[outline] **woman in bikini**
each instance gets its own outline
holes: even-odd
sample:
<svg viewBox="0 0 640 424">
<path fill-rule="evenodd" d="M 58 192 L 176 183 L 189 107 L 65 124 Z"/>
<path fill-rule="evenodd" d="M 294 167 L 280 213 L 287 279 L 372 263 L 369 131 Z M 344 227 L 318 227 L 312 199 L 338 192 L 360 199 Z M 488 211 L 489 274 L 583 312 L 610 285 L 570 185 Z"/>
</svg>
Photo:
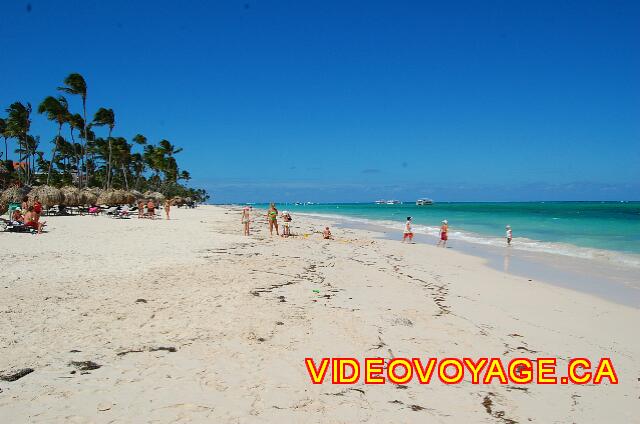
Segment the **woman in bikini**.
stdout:
<svg viewBox="0 0 640 424">
<path fill-rule="evenodd" d="M 279 235 L 279 233 L 277 219 L 278 215 L 278 211 L 274 203 L 271 203 L 269 209 L 267 213 L 267 218 L 269 223 L 269 227 L 270 235 L 273 235 L 273 229 L 275 226 L 276 234 Z"/>
<path fill-rule="evenodd" d="M 448 221 L 443 219 L 442 224 L 442 225 L 440 229 L 440 239 L 438 243 L 438 247 L 442 244 L 443 247 L 446 247 L 446 243 L 448 239 Z"/>
<path fill-rule="evenodd" d="M 243 225 L 244 230 L 243 235 L 248 236 L 250 235 L 250 209 L 248 206 L 243 208 L 242 213 L 241 221 Z"/>
<path fill-rule="evenodd" d="M 171 203 L 172 203 L 170 199 L 166 199 L 164 204 L 164 208 L 167 220 L 170 220 L 170 215 Z"/>
</svg>

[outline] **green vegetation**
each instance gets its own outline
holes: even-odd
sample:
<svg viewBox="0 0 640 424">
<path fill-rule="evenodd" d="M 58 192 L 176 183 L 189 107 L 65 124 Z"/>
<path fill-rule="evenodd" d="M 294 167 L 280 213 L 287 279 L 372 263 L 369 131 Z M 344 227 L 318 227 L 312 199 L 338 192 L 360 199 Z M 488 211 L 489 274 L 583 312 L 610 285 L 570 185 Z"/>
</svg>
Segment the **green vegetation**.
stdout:
<svg viewBox="0 0 640 424">
<path fill-rule="evenodd" d="M 30 103 L 15 102 L 5 109 L 6 117 L 0 117 L 0 136 L 4 142 L 4 149 L 0 151 L 0 189 L 14 186 L 47 184 L 58 187 L 71 185 L 81 188 L 91 187 L 145 191 L 157 191 L 168 197 L 190 197 L 197 202 L 205 201 L 209 198 L 205 190 L 186 187 L 190 177 L 189 172 L 180 168 L 175 156 L 182 151 L 167 140 L 162 140 L 156 144 L 149 143 L 145 136 L 138 134 L 130 140 L 113 134 L 117 121 L 113 109 L 101 107 L 95 112 L 93 120 L 87 122 L 87 85 L 81 74 L 70 74 L 58 90 L 66 95 L 79 96 L 82 102 L 82 114 L 71 112 L 69 102 L 63 95 L 46 97 L 38 106 L 36 112 L 43 115 L 55 125 L 56 132 L 51 141 L 51 154 L 47 159 L 40 143 L 40 137 L 29 134 L 33 110 Z M 10 147 L 13 141 L 15 157 L 10 157 Z M 69 128 L 68 137 L 62 134 L 65 127 Z M 106 137 L 97 137 L 96 131 L 105 133 Z"/>
</svg>

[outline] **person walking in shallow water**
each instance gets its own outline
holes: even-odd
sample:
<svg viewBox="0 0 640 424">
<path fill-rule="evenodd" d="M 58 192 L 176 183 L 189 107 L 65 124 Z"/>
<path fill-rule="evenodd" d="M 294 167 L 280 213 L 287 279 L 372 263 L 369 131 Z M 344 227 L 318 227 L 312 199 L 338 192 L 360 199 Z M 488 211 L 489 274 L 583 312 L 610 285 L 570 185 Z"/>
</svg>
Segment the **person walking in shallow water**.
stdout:
<svg viewBox="0 0 640 424">
<path fill-rule="evenodd" d="M 277 220 L 278 215 L 278 211 L 274 203 L 271 203 L 269 209 L 267 213 L 267 219 L 268 219 L 270 235 L 272 236 L 274 227 L 275 227 L 276 234 L 279 235 L 278 225 Z"/>
<path fill-rule="evenodd" d="M 512 230 L 510 225 L 507 225 L 506 228 L 506 238 L 508 246 L 511 246 L 512 236 Z"/>
<path fill-rule="evenodd" d="M 442 224 L 440 228 L 440 239 L 437 245 L 438 246 L 442 245 L 442 247 L 446 247 L 447 239 L 448 241 L 448 222 L 446 219 L 442 221 Z"/>
<path fill-rule="evenodd" d="M 402 242 L 404 243 L 408 237 L 410 243 L 413 243 L 413 234 L 411 226 L 412 221 L 412 217 L 408 216 L 406 221 L 404 230 L 403 234 L 403 238 Z"/>
</svg>

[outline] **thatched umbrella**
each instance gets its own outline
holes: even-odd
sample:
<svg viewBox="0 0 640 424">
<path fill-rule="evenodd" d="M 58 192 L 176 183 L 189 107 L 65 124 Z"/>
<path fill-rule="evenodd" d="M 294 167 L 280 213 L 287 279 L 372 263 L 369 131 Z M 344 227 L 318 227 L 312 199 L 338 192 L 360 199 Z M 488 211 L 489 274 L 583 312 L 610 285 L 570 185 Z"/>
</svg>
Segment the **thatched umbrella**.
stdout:
<svg viewBox="0 0 640 424">
<path fill-rule="evenodd" d="M 166 197 L 162 194 L 158 192 L 156 192 L 148 191 L 144 193 L 145 198 L 150 198 L 154 199 L 157 203 L 161 203 L 164 202 L 165 198 Z"/>
<path fill-rule="evenodd" d="M 134 197 L 135 195 L 135 199 L 140 199 L 144 198 L 144 194 L 137 190 L 131 190 L 130 192 Z"/>
<path fill-rule="evenodd" d="M 30 187 L 11 187 L 3 192 L 0 196 L 0 202 L 7 203 L 5 204 L 12 203 L 18 203 L 22 202 L 23 197 L 29 193 Z"/>
<path fill-rule="evenodd" d="M 119 204 L 119 200 L 116 194 L 115 190 L 104 190 L 102 191 L 101 191 L 97 198 L 96 204 L 116 205 Z"/>
<path fill-rule="evenodd" d="M 64 200 L 64 196 L 60 190 L 52 186 L 45 185 L 41 185 L 34 188 L 28 193 L 29 202 L 32 203 L 37 199 L 40 201 L 45 208 L 55 205 L 63 204 Z"/>
<path fill-rule="evenodd" d="M 98 197 L 99 195 L 95 190 L 89 189 L 85 189 L 81 191 L 82 199 L 82 204 L 85 205 L 93 205 L 97 204 Z"/>
<path fill-rule="evenodd" d="M 85 204 L 84 198 L 83 191 L 75 187 L 71 186 L 66 186 L 60 189 L 60 190 L 64 198 L 64 205 L 69 206 L 81 206 Z"/>
<path fill-rule="evenodd" d="M 171 201 L 172 205 L 180 206 L 185 204 L 185 199 L 179 196 L 175 196 Z"/>
<path fill-rule="evenodd" d="M 136 200 L 136 196 L 132 193 L 128 191 L 122 190 L 118 190 L 118 194 L 120 197 L 121 203 L 124 204 L 129 205 L 135 203 Z"/>
</svg>

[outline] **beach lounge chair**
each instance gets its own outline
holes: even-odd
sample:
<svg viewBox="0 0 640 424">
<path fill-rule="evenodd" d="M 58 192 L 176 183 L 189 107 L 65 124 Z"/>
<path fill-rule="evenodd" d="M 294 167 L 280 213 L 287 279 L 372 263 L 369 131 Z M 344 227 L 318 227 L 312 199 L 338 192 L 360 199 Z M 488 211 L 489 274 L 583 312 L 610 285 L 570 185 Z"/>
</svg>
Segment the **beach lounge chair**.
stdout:
<svg viewBox="0 0 640 424">
<path fill-rule="evenodd" d="M 8 204 L 8 210 L 7 212 L 9 220 L 11 219 L 12 215 L 15 210 L 20 209 L 21 205 L 20 203 L 12 202 Z"/>
<path fill-rule="evenodd" d="M 33 227 L 27 226 L 21 223 L 18 223 L 13 221 L 0 218 L 0 230 L 7 232 L 22 232 L 34 234 L 37 232 Z"/>
</svg>

